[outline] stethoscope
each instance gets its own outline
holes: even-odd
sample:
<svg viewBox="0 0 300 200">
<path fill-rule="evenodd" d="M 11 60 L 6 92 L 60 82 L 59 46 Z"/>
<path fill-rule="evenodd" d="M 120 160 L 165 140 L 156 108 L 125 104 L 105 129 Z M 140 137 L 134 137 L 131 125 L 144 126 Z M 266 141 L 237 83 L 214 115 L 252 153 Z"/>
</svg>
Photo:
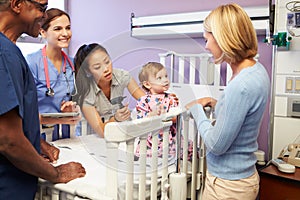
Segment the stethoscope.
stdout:
<svg viewBox="0 0 300 200">
<path fill-rule="evenodd" d="M 67 95 L 69 95 L 73 96 L 77 94 L 77 89 L 75 81 L 75 69 L 73 64 L 69 58 L 65 53 L 66 52 L 62 51 L 61 52 L 64 58 L 63 73 L 67 83 L 67 88 L 68 90 Z M 55 93 L 53 89 L 52 87 L 51 89 L 50 83 L 49 74 L 47 57 L 46 52 L 46 46 L 44 46 L 42 50 L 43 61 L 44 65 L 44 70 L 45 74 L 46 82 L 47 89 L 45 94 L 48 96 L 53 97 Z M 71 94 L 69 82 L 66 73 L 66 62 L 68 62 L 72 69 L 73 80 L 74 88 L 74 92 L 72 93 Z"/>
</svg>

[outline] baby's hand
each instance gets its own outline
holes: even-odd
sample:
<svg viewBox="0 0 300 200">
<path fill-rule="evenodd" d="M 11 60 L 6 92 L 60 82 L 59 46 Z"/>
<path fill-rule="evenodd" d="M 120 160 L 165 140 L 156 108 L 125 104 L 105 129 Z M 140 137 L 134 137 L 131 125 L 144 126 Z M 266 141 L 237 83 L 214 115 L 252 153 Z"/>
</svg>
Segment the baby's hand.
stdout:
<svg viewBox="0 0 300 200">
<path fill-rule="evenodd" d="M 163 114 L 167 113 L 166 112 L 166 110 L 165 110 L 163 105 L 161 104 L 160 104 L 156 106 L 156 109 L 155 109 L 150 112 L 149 112 L 148 116 L 155 116 Z"/>
<path fill-rule="evenodd" d="M 177 94 L 171 93 L 170 92 L 170 96 L 173 97 L 173 98 L 175 102 L 175 104 L 179 105 L 177 104 L 179 104 L 179 100 L 177 96 L 175 95 Z"/>
</svg>

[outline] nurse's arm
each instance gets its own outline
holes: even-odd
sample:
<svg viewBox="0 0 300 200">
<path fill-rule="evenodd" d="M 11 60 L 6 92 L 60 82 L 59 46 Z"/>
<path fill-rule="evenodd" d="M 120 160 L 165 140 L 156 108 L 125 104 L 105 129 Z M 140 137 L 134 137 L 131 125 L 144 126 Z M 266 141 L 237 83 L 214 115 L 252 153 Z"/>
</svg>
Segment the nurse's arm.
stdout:
<svg viewBox="0 0 300 200">
<path fill-rule="evenodd" d="M 144 91 L 144 90 L 141 89 L 137 83 L 132 77 L 127 87 L 128 90 L 132 96 L 136 99 L 138 99 L 146 94 Z"/>
<path fill-rule="evenodd" d="M 112 122 L 118 122 L 113 115 L 108 121 L 104 122 L 103 123 L 102 118 L 98 113 L 95 107 L 90 105 L 84 104 L 81 109 L 83 114 L 88 123 L 96 133 L 100 135 L 100 137 L 104 137 L 104 128 L 107 123 Z"/>
</svg>

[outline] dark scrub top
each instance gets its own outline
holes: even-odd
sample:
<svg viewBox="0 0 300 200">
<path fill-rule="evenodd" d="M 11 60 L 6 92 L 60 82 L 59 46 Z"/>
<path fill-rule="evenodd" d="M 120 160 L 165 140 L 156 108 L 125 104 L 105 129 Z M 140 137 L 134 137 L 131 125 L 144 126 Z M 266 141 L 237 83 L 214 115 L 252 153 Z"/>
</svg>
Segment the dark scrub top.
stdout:
<svg viewBox="0 0 300 200">
<path fill-rule="evenodd" d="M 18 109 L 19 115 L 22 119 L 23 131 L 25 135 L 37 151 L 40 152 L 40 136 L 36 88 L 34 80 L 26 62 L 26 61 L 18 47 L 5 36 L 0 32 L 0 116 L 16 108 Z M 34 199 L 37 187 L 37 178 L 21 171 L 12 165 L 4 156 L 0 154 L 0 199 L 25 200 Z M 0 133 L 1 135 L 6 133 Z"/>
</svg>

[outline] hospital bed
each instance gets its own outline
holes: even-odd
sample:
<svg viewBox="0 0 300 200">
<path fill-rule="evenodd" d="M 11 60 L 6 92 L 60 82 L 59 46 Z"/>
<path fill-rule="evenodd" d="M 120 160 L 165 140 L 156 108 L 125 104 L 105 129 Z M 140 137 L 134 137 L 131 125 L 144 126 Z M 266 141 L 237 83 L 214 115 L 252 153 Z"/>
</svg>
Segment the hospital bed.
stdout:
<svg viewBox="0 0 300 200">
<path fill-rule="evenodd" d="M 62 151 L 58 164 L 70 161 L 77 161 L 82 163 L 88 172 L 85 177 L 73 180 L 66 184 L 52 184 L 43 180 L 39 180 L 39 190 L 35 199 L 134 199 L 172 199 L 182 198 L 200 199 L 204 187 L 205 169 L 205 154 L 203 144 L 189 112 L 185 110 L 183 105 L 192 100 L 204 96 L 212 96 L 217 99 L 225 86 L 221 84 L 220 66 L 213 65 L 210 54 L 178 54 L 174 52 L 168 52 L 163 54 L 159 54 L 161 63 L 165 65 L 170 71 L 172 83 L 170 91 L 175 93 L 179 98 L 181 107 L 175 109 L 164 115 L 149 118 L 139 119 L 123 122 L 113 122 L 106 125 L 105 130 L 105 138 L 100 138 L 96 135 L 89 135 L 52 142 Z M 193 139 L 193 157 L 190 163 L 187 158 L 187 151 L 180 152 L 174 157 L 168 155 L 168 140 L 169 128 L 172 123 L 169 119 L 177 117 L 177 132 L 184 138 L 183 142 L 178 138 L 177 151 L 182 144 L 184 149 L 188 149 L 188 139 Z M 161 129 L 164 133 L 163 156 L 157 158 L 157 151 L 153 151 L 151 158 L 146 157 L 146 141 L 149 133 L 153 134 L 153 149 L 157 149 L 157 140 L 156 136 Z M 134 154 L 137 137 L 140 141 L 140 158 L 136 160 Z"/>
<path fill-rule="evenodd" d="M 193 186 L 193 195 L 196 196 L 196 186 L 200 190 L 202 174 L 197 173 L 199 163 L 196 150 L 197 142 L 194 142 L 195 148 L 194 155 L 192 164 L 187 162 L 187 152 L 183 152 L 183 160 L 179 161 L 174 157 L 168 155 L 168 142 L 169 128 L 172 123 L 169 119 L 173 116 L 178 116 L 178 130 L 184 137 L 188 138 L 188 132 L 195 132 L 194 137 L 197 137 L 196 131 L 188 131 L 190 120 L 188 113 L 179 109 L 164 116 L 140 119 L 119 123 L 116 122 L 110 123 L 105 127 L 105 139 L 101 138 L 94 134 L 70 139 L 64 139 L 53 142 L 61 151 L 60 158 L 57 164 L 73 161 L 81 162 L 86 169 L 87 173 L 85 177 L 74 180 L 66 184 L 56 184 L 54 185 L 42 180 L 39 181 L 39 190 L 37 195 L 37 199 L 134 199 L 144 199 L 148 198 L 155 199 L 158 197 L 162 199 L 168 199 L 172 186 L 169 181 L 169 176 L 173 173 L 172 177 L 176 180 L 183 180 L 184 182 L 173 186 L 181 188 L 186 186 L 187 179 Z M 157 149 L 157 135 L 160 129 L 164 131 L 163 158 L 157 158 L 157 151 L 152 151 L 152 158 L 146 157 L 146 142 L 148 134 L 151 132 L 153 136 L 153 149 Z M 141 150 L 139 161 L 134 161 L 135 138 L 139 137 Z M 192 169 L 196 170 L 193 175 L 187 172 Z M 182 148 L 187 149 L 187 141 Z M 196 177 L 194 181 L 192 177 Z M 205 157 L 201 156 L 202 160 Z"/>
</svg>

